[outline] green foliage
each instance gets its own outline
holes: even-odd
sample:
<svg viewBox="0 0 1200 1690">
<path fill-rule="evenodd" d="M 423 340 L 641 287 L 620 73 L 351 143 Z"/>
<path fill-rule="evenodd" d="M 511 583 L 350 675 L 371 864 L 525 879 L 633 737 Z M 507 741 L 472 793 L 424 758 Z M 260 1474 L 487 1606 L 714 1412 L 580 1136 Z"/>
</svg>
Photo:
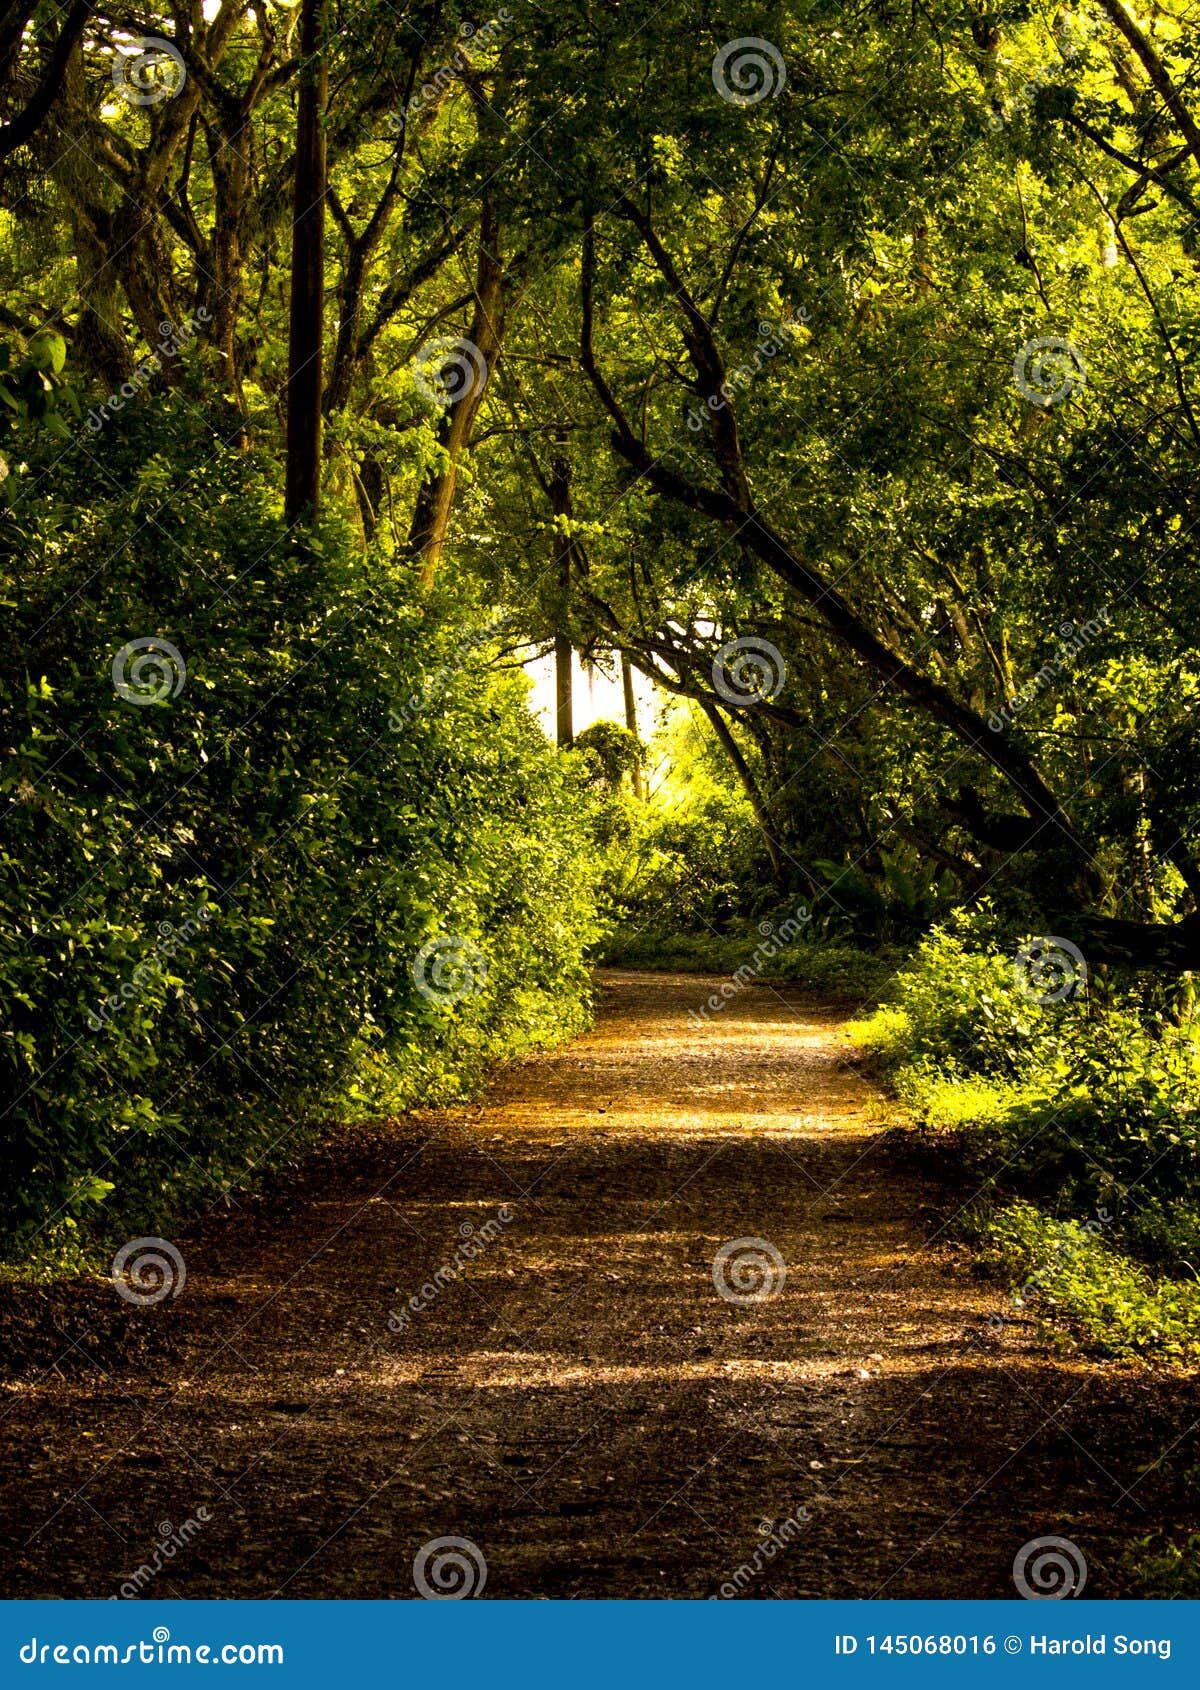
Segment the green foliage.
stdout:
<svg viewBox="0 0 1200 1690">
<path fill-rule="evenodd" d="M 650 801 L 624 804 L 605 867 L 605 885 L 611 906 L 628 944 L 641 933 L 649 944 L 668 945 L 683 936 L 725 935 L 760 914 L 779 894 L 770 884 L 770 868 L 750 805 L 703 725 L 683 709 L 668 710 L 645 755 L 652 769 Z M 606 731 L 611 724 L 595 724 Z"/>
<path fill-rule="evenodd" d="M 768 981 L 788 982 L 858 1006 L 875 997 L 893 972 L 895 958 L 833 941 L 798 939 L 780 949 L 758 977 Z M 711 975 L 731 975 L 752 961 L 761 944 L 765 923 L 745 935 L 674 935 L 618 926 L 605 944 L 605 961 L 614 966 L 701 973 Z"/>
<path fill-rule="evenodd" d="M 822 881 L 826 895 L 826 907 L 837 912 L 839 924 L 848 930 L 875 938 L 916 935 L 925 930 L 938 916 L 951 910 L 958 890 L 951 874 L 922 862 L 919 854 L 910 849 L 876 852 L 870 870 L 856 862 L 839 863 L 820 857 L 812 858 L 812 868 Z"/>
<path fill-rule="evenodd" d="M 1133 1541 L 1121 1550 L 1119 1560 L 1129 1585 L 1144 1600 L 1195 1600 L 1200 1597 L 1200 1533 L 1191 1532 L 1175 1542 L 1161 1534 L 1152 1534 Z"/>
<path fill-rule="evenodd" d="M 13 542 L 27 541 L 31 536 L 21 526 L 14 512 L 20 501 L 26 466 L 10 460 L 32 439 L 71 437 L 67 418 L 79 418 L 78 398 L 65 379 L 66 342 L 56 330 L 47 329 L 32 337 L 24 351 L 0 341 L 0 516 Z"/>
<path fill-rule="evenodd" d="M 1200 1207 L 1192 1201 L 1179 1202 L 1156 1196 L 1140 1200 L 1137 1209 L 1125 1222 L 1123 1231 L 1137 1255 L 1153 1263 L 1188 1273 L 1200 1282 Z"/>
<path fill-rule="evenodd" d="M 489 1060 L 579 1029 L 589 1010 L 583 947 L 595 937 L 588 798 L 570 762 L 556 759 L 524 706 L 522 682 L 491 669 L 487 651 L 413 601 L 397 572 L 353 544 L 335 522 L 301 545 L 282 528 L 271 483 L 255 457 L 222 447 L 186 403 L 159 402 L 94 443 L 99 468 L 58 479 L 59 504 L 21 510 L 35 545 L 7 557 L 0 718 L 6 827 L 0 862 L 0 993 L 11 1007 L 2 1042 L 4 1224 L 10 1239 L 69 1235 L 74 1224 L 148 1225 L 294 1153 L 337 1110 L 463 1096 Z M 424 946 L 435 984 L 447 945 L 451 976 L 462 959 L 479 989 L 445 999 L 421 993 L 415 973 Z M 160 642 L 156 671 L 139 673 L 124 647 L 148 637 Z"/>
<path fill-rule="evenodd" d="M 1065 909 L 1166 925 L 1192 915 L 1198 878 L 1185 853 L 1200 831 L 1200 604 L 1191 539 L 1199 470 L 1197 168 L 1170 105 L 1094 0 L 973 19 L 960 5 L 868 6 L 837 28 L 830 8 L 765 3 L 751 23 L 786 73 L 749 103 L 713 78 L 717 55 L 751 26 L 736 6 L 666 4 L 640 34 L 612 4 L 512 5 L 493 29 L 449 8 L 364 0 L 329 40 L 325 531 L 303 548 L 282 530 L 272 489 L 287 391 L 286 207 L 295 139 L 295 8 L 227 10 L 218 29 L 193 31 L 182 107 L 114 99 L 112 47 L 88 30 L 38 132 L 7 160 L 0 190 L 0 273 L 13 345 L 0 355 L 5 627 L 0 695 L 10 827 L 0 860 L 0 979 L 16 1008 L 3 1045 L 14 1218 L 171 1202 L 191 1178 L 204 1191 L 320 1109 L 453 1094 L 493 1055 L 578 1024 L 595 877 L 619 932 L 608 954 L 718 965 L 753 954 L 759 925 L 804 900 L 813 917 L 778 967 L 866 994 L 890 955 L 939 923 L 863 1033 L 918 1116 L 1059 1209 L 1112 1200 L 1125 1243 L 1171 1269 L 1197 1256 L 1183 1193 L 1196 1174 L 1198 1126 L 1192 1005 L 1119 980 L 1052 1004 L 1032 1002 L 1013 974 L 1017 949 Z M 502 661 L 563 635 L 590 662 L 624 657 L 680 699 L 654 801 L 635 804 L 626 779 L 636 748 L 616 723 L 589 728 L 572 759 L 547 752 Z M 419 377 L 432 337 L 481 334 L 463 275 L 492 275 L 504 347 L 459 431 Z M 489 988 L 437 1007 L 414 989 L 414 957 L 447 935 L 481 950 Z M 413 514 L 452 463 L 456 491 L 434 599 L 413 582 Z M 187 667 L 185 683 L 142 705 L 111 690 L 111 661 L 138 639 Z M 5 106 L 42 79 L 58 23 L 51 7 L 0 65 Z M 1152 32 L 1166 75 L 1184 89 L 1195 65 L 1181 0 L 1161 0 Z M 756 641 L 770 653 L 770 696 L 730 698 L 721 653 Z M 773 567 L 726 505 L 751 491 L 794 567 Z M 583 228 L 596 266 L 591 329 L 603 388 L 581 358 Z M 75 388 L 122 399 L 95 436 L 80 426 Z M 204 315 L 184 357 L 154 355 L 155 337 Z M 499 609 L 511 613 L 506 653 L 470 636 Z M 239 111 L 239 151 L 192 144 L 224 130 Z M 176 10 L 149 2 L 144 25 L 170 37 Z M 1069 828 L 1028 799 L 1039 783 L 1062 804 Z M 948 922 L 947 911 L 987 890 L 996 906 Z"/>
<path fill-rule="evenodd" d="M 1048 1309 L 1061 1311 L 1088 1340 L 1115 1353 L 1150 1350 L 1181 1357 L 1200 1339 L 1200 1217 L 1196 1197 L 1200 1158 L 1200 1024 L 1178 1023 L 1146 1004 L 1144 993 L 1109 979 L 1100 993 L 1038 1003 L 1025 990 L 1016 958 L 1028 936 L 1009 933 L 1004 954 L 992 948 L 1005 940 L 994 909 L 987 905 L 932 932 L 897 978 L 887 1004 L 851 1027 L 855 1040 L 875 1057 L 918 1122 L 952 1142 L 977 1184 L 1032 1199 L 1003 1208 L 985 1228 L 995 1262 L 1039 1275 L 1038 1295 Z M 1102 1211 L 1111 1218 L 1100 1237 L 1082 1231 L 1078 1216 Z M 1144 1262 L 1167 1276 L 1156 1282 Z"/>
<path fill-rule="evenodd" d="M 1031 1044 L 1051 1038 L 1061 1029 L 1064 1018 L 1078 1019 L 1078 1006 L 1039 1006 L 1020 990 L 1011 958 L 977 948 L 981 934 L 993 925 L 994 912 L 986 906 L 957 916 L 922 940 L 911 965 L 897 976 L 890 1005 L 858 1025 L 854 1035 L 863 1046 L 890 1057 L 902 1055 L 911 1060 L 931 1059 L 958 1070 L 1011 1078 L 1023 1070 Z"/>
<path fill-rule="evenodd" d="M 855 942 L 862 925 L 848 918 L 839 894 L 823 894 L 820 881 L 799 873 L 776 879 L 754 809 L 704 722 L 685 710 L 670 710 L 649 748 L 649 760 L 658 767 L 658 788 L 647 804 L 624 803 L 607 836 L 604 882 L 615 925 L 603 951 L 604 961 L 621 966 L 728 974 L 751 962 L 764 936 L 791 918 L 801 921 L 797 935 L 770 961 L 769 978 L 791 981 L 859 1005 L 877 996 L 901 958 L 895 946 Z"/>
<path fill-rule="evenodd" d="M 1155 1283 L 1144 1269 L 1105 1245 L 1095 1231 L 1075 1220 L 1053 1220 L 1026 1203 L 1017 1203 L 1004 1208 L 984 1225 L 985 1258 L 1019 1286 L 1014 1298 L 1016 1306 L 1062 1316 L 1095 1350 L 1111 1355 L 1154 1353 L 1176 1360 L 1191 1361 L 1200 1356 L 1200 1283 L 1163 1280 Z"/>
<path fill-rule="evenodd" d="M 634 831 L 611 866 L 612 897 L 624 923 L 666 935 L 728 931 L 730 923 L 759 912 L 772 896 L 759 842 L 745 805 L 733 795 L 713 791 L 687 803 L 644 807 L 633 812 Z"/>
<path fill-rule="evenodd" d="M 50 328 L 33 337 L 25 353 L 16 355 L 9 344 L 0 344 L 0 441 L 10 437 L 21 423 L 40 422 L 54 423 L 56 432 L 67 433 L 66 427 L 56 410 L 57 401 L 65 389 L 63 375 L 66 359 L 66 343 L 61 334 Z"/>
<path fill-rule="evenodd" d="M 645 759 L 646 749 L 637 736 L 621 724 L 601 718 L 575 737 L 574 747 L 587 761 L 595 779 L 611 790 L 617 789 L 625 778 Z"/>
</svg>

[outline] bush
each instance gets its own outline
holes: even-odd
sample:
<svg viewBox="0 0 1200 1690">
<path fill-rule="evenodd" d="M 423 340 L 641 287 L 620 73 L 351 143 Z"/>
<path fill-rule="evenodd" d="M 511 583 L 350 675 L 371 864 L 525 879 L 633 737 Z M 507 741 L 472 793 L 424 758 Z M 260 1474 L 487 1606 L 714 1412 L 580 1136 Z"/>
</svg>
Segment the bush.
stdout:
<svg viewBox="0 0 1200 1690">
<path fill-rule="evenodd" d="M 1100 1235 L 1109 1218 L 1104 1209 L 1090 1222 L 1051 1220 L 1029 1204 L 1017 1203 L 1002 1210 L 984 1225 L 985 1258 L 1020 1283 L 1015 1305 L 1059 1313 L 1099 1352 L 1116 1356 L 1152 1351 L 1179 1360 L 1191 1360 L 1200 1354 L 1200 1283 L 1154 1282 L 1144 1269 L 1107 1246 Z"/>
<path fill-rule="evenodd" d="M 780 896 L 772 881 L 763 845 L 747 803 L 737 796 L 714 788 L 669 806 L 627 803 L 619 848 L 608 861 L 606 881 L 614 913 L 625 929 L 671 940 L 679 935 L 728 935 L 740 922 L 757 917 Z"/>
<path fill-rule="evenodd" d="M 0 989 L 14 1010 L 0 1044 L 5 1182 L 0 1224 L 14 1251 L 35 1232 L 66 1242 L 77 1223 L 148 1227 L 262 1164 L 290 1156 L 314 1133 L 323 1111 L 462 1096 L 493 1058 L 579 1029 L 589 1005 L 583 949 L 598 934 L 588 868 L 590 799 L 568 761 L 556 759 L 525 707 L 522 681 L 490 672 L 484 652 L 409 598 L 395 573 L 331 526 L 308 548 L 291 543 L 267 477 L 252 456 L 222 449 L 189 408 L 166 400 L 93 443 L 100 481 L 56 488 L 63 502 L 15 512 L 3 567 L 8 608 L 0 690 L 7 828 L 0 856 Z"/>
<path fill-rule="evenodd" d="M 1017 945 L 1005 955 L 980 947 L 980 939 L 990 934 L 993 913 L 986 908 L 981 912 L 957 914 L 922 940 L 910 965 L 898 974 L 886 1005 L 851 1029 L 857 1042 L 887 1062 L 930 1062 L 955 1073 L 977 1073 L 1007 1080 L 1028 1073 L 1031 1065 L 1053 1068 L 1068 1027 L 1079 1027 L 1086 1014 L 1086 1006 L 1076 1000 L 1040 1005 L 1022 990 L 1014 962 Z"/>
<path fill-rule="evenodd" d="M 646 758 L 646 748 L 631 730 L 613 721 L 602 719 L 596 721 L 575 737 L 573 749 L 587 761 L 590 778 L 612 791 L 619 789 L 626 775 L 630 775 Z"/>
<path fill-rule="evenodd" d="M 1195 1600 L 1200 1598 L 1200 1533 L 1190 1532 L 1175 1541 L 1163 1534 L 1150 1535 L 1130 1542 L 1119 1552 L 1118 1564 L 1130 1585 L 1142 1600 Z"/>
<path fill-rule="evenodd" d="M 1004 930 L 988 907 L 956 918 L 923 941 L 883 1007 L 851 1027 L 852 1036 L 876 1059 L 919 1124 L 947 1137 L 975 1182 L 1026 1201 L 1004 1208 L 988 1229 L 991 1247 L 1020 1269 L 1046 1250 L 1059 1251 L 1079 1216 L 1103 1208 L 1112 1214 L 1112 1228 L 1056 1268 L 1045 1295 L 1090 1341 L 1118 1352 L 1151 1348 L 1182 1355 L 1200 1331 L 1200 1292 L 1194 1283 L 1200 1258 L 1200 1220 L 1195 1197 L 1200 1159 L 1200 1030 L 1190 1018 L 1176 1025 L 1139 983 L 1106 977 L 1100 994 L 1034 1001 L 1017 962 L 1029 938 Z M 1152 1280 L 1143 1263 L 1189 1278 Z"/>
</svg>

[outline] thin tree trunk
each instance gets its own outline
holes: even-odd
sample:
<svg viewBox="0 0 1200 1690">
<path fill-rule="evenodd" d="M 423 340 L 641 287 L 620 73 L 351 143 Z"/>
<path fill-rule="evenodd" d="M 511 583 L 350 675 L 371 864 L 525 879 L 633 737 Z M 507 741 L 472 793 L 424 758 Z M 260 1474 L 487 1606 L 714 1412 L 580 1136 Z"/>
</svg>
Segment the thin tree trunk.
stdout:
<svg viewBox="0 0 1200 1690">
<path fill-rule="evenodd" d="M 300 31 L 301 68 L 298 99 L 289 342 L 285 508 L 288 523 L 296 523 L 306 514 L 314 518 L 319 510 L 321 454 L 324 310 L 324 244 L 326 165 L 323 117 L 329 79 L 323 51 L 324 0 L 303 0 Z"/>
<path fill-rule="evenodd" d="M 565 630 L 570 611 L 572 583 L 573 542 L 569 526 L 572 512 L 570 463 L 561 453 L 553 461 L 548 489 L 551 507 L 556 522 L 553 546 L 557 577 L 559 630 L 555 634 L 556 738 L 559 749 L 573 746 L 573 687 L 572 672 L 573 648 Z"/>
<path fill-rule="evenodd" d="M 559 749 L 568 749 L 574 744 L 573 725 L 573 649 L 568 638 L 562 634 L 555 634 L 555 657 L 556 739 Z"/>
<path fill-rule="evenodd" d="M 431 590 L 448 531 L 456 487 L 459 461 L 469 442 L 482 400 L 485 383 L 494 370 L 504 334 L 504 280 L 499 248 L 500 231 L 495 202 L 489 194 L 484 200 L 479 233 L 474 308 L 470 340 L 473 349 L 469 362 L 475 366 L 476 376 L 467 379 L 462 394 L 448 409 L 439 434 L 444 454 L 440 468 L 432 474 L 419 493 L 410 531 L 410 550 L 421 562 L 422 585 Z"/>
<path fill-rule="evenodd" d="M 625 722 L 629 732 L 638 740 L 638 725 L 636 701 L 633 678 L 633 667 L 627 654 L 623 651 L 620 656 Z M 631 773 L 633 792 L 636 799 L 640 801 L 645 797 L 644 779 L 640 756 L 637 756 L 632 766 Z"/>
<path fill-rule="evenodd" d="M 211 247 L 213 271 L 211 338 L 220 354 L 227 392 L 244 419 L 247 414 L 238 365 L 237 329 L 243 305 L 244 271 L 243 229 L 248 204 L 249 186 L 249 118 L 242 125 L 212 133 L 210 164 L 216 209 Z"/>
</svg>

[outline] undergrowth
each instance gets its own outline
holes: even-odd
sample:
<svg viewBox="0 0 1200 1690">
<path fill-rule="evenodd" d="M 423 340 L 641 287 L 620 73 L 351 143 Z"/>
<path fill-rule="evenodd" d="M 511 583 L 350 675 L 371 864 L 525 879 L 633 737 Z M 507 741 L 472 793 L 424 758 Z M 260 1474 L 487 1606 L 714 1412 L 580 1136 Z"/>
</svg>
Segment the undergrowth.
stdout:
<svg viewBox="0 0 1200 1690">
<path fill-rule="evenodd" d="M 1191 1361 L 1200 1357 L 1200 1223 L 1196 1184 L 1200 1155 L 1200 1031 L 1186 991 L 1176 999 L 1120 978 L 1091 979 L 1064 947 L 1052 959 L 1058 972 L 1039 974 L 1027 961 L 1035 936 L 1006 931 L 987 905 L 952 919 L 924 940 L 877 1010 L 852 1024 L 851 1035 L 889 1079 L 913 1120 L 955 1158 L 977 1198 L 968 1206 L 966 1228 L 981 1246 L 981 1262 L 1016 1290 L 1023 1303 L 1061 1324 L 1097 1353 Z"/>
</svg>

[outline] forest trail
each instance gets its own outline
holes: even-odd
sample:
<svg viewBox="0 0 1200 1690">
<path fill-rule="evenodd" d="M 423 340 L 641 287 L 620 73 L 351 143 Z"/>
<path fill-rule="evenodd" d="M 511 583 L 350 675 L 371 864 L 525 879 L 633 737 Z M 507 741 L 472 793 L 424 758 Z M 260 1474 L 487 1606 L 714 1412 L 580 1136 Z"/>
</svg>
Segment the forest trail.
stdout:
<svg viewBox="0 0 1200 1690">
<path fill-rule="evenodd" d="M 691 1018 L 718 981 L 605 971 L 596 1030 L 567 1047 L 507 1068 L 480 1107 L 425 1113 L 341 1140 L 286 1191 L 179 1238 L 188 1277 L 179 1297 L 136 1310 L 95 1286 L 38 1366 L 7 1380 L 0 1433 L 7 1511 L 36 1528 L 5 1529 L 6 1596 L 111 1596 L 145 1564 L 141 1596 L 413 1597 L 413 1558 L 430 1539 L 469 1538 L 486 1560 L 488 1597 L 650 1597 L 1009 1596 L 1015 1551 L 1048 1533 L 1073 1537 L 1089 1560 L 1089 1595 L 1123 1595 L 1117 1557 L 1123 1540 L 1154 1529 L 1161 1456 L 1195 1412 L 1183 1381 L 1047 1352 L 1032 1321 L 989 1328 L 988 1315 L 1012 1312 L 943 1230 L 956 1203 L 882 1140 L 878 1098 L 850 1064 L 841 1011 L 789 990 L 749 986 L 701 1025 Z M 727 1301 L 714 1284 L 713 1260 L 725 1242 L 767 1240 L 787 1267 L 774 1295 L 746 1306 Z M 434 1275 L 471 1241 L 478 1253 L 459 1277 Z"/>
</svg>

